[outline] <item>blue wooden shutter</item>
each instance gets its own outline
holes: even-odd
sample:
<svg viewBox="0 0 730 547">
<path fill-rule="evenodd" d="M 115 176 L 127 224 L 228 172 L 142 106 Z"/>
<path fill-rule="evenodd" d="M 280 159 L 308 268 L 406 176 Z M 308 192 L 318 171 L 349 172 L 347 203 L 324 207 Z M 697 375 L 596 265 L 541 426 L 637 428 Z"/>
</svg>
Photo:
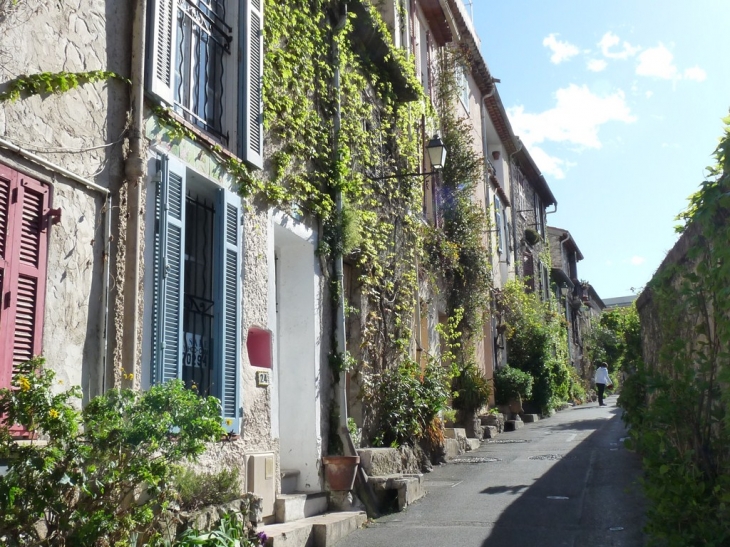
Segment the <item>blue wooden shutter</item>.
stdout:
<svg viewBox="0 0 730 547">
<path fill-rule="evenodd" d="M 154 284 L 152 353 L 153 357 L 152 376 L 152 384 L 161 383 L 169 380 L 182 377 L 182 332 L 184 269 L 184 238 L 186 175 L 185 166 L 175 158 L 163 156 L 161 162 L 161 176 L 158 186 L 156 204 L 156 230 L 153 265 Z"/>
<path fill-rule="evenodd" d="M 263 29 L 263 0 L 245 0 L 242 4 L 243 13 L 240 22 L 239 44 L 241 65 L 239 67 L 239 135 L 238 141 L 239 156 L 245 161 L 256 168 L 263 168 L 263 70 L 264 52 Z"/>
<path fill-rule="evenodd" d="M 216 282 L 216 339 L 215 364 L 220 384 L 220 395 L 224 425 L 227 431 L 238 434 L 240 430 L 240 394 L 241 314 L 241 223 L 241 201 L 239 196 L 221 188 L 216 211 L 217 226 L 215 246 Z"/>
<path fill-rule="evenodd" d="M 146 81 L 148 90 L 167 103 L 172 106 L 174 99 L 178 18 L 178 0 L 150 0 L 148 20 L 148 39 L 146 55 L 146 66 L 147 70 Z"/>
</svg>

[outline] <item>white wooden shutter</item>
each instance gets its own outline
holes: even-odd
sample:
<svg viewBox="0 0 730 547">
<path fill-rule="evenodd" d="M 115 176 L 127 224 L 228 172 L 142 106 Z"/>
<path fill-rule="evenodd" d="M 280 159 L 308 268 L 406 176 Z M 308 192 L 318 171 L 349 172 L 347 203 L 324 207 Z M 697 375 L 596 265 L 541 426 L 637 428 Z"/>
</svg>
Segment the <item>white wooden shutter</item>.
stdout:
<svg viewBox="0 0 730 547">
<path fill-rule="evenodd" d="M 264 51 L 263 28 L 263 0 L 245 0 L 242 4 L 243 13 L 240 19 L 240 35 L 239 46 L 241 50 L 239 57 L 241 61 L 239 68 L 239 141 L 238 145 L 240 157 L 249 164 L 258 168 L 263 168 L 263 71 Z"/>
<path fill-rule="evenodd" d="M 152 317 L 153 324 L 152 349 L 153 360 L 152 373 L 152 383 L 155 384 L 182 377 L 182 333 L 184 270 L 184 240 L 186 176 L 185 166 L 173 157 L 163 156 L 161 162 L 161 179 L 159 183 L 156 202 L 156 229 L 153 266 L 154 284 L 153 290 L 154 294 Z"/>
<path fill-rule="evenodd" d="M 150 0 L 150 6 L 148 27 L 149 29 L 146 60 L 147 74 L 147 89 L 169 105 L 173 105 L 175 80 L 178 18 L 178 0 Z"/>
<path fill-rule="evenodd" d="M 216 276 L 216 347 L 215 356 L 216 376 L 220 382 L 220 396 L 225 430 L 238 434 L 240 430 L 240 384 L 241 324 L 241 259 L 241 199 L 236 194 L 220 189 L 216 212 L 216 221 L 215 264 L 217 269 Z"/>
</svg>

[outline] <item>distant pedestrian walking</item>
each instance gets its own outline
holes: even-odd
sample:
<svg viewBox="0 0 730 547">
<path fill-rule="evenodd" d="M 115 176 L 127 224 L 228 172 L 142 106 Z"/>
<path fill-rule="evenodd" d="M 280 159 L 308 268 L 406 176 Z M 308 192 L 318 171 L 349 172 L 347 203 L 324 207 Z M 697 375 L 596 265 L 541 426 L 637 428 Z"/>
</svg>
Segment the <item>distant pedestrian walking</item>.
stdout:
<svg viewBox="0 0 730 547">
<path fill-rule="evenodd" d="M 599 406 L 607 406 L 604 402 L 604 393 L 607 386 L 612 387 L 611 379 L 610 379 L 607 368 L 607 364 L 604 362 L 598 362 L 599 367 L 596 371 L 595 378 L 595 382 L 598 394 Z"/>
</svg>

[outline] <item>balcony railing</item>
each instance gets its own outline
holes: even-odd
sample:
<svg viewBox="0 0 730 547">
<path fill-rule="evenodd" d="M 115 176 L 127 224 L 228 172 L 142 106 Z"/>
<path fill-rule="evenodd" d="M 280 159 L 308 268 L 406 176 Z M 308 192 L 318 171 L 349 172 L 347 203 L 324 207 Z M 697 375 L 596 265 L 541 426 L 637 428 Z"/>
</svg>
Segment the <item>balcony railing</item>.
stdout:
<svg viewBox="0 0 730 547">
<path fill-rule="evenodd" d="M 175 110 L 192 124 L 228 143 L 228 132 L 224 132 L 225 109 L 224 84 L 226 66 L 230 61 L 232 34 L 233 28 L 226 23 L 225 0 L 179 0 L 177 15 L 177 65 L 175 69 Z"/>
</svg>

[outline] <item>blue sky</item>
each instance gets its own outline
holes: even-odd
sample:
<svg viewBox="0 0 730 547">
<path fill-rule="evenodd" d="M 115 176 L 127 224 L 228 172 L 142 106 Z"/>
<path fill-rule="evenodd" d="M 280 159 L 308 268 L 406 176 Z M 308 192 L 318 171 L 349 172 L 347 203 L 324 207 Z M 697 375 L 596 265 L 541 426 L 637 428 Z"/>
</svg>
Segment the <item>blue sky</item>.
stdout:
<svg viewBox="0 0 730 547">
<path fill-rule="evenodd" d="M 585 258 L 578 266 L 579 278 L 590 281 L 603 298 L 627 295 L 645 285 L 676 240 L 674 217 L 686 207 L 686 200 L 702 181 L 730 107 L 730 2 L 723 0 L 696 0 L 692 2 L 633 0 L 614 0 L 610 2 L 566 0 L 515 0 L 504 2 L 473 1 L 472 11 L 483 54 L 494 77 L 501 79 L 498 89 L 516 134 L 522 139 L 545 176 L 559 203 L 557 213 L 548 216 L 548 224 L 570 230 Z"/>
</svg>

